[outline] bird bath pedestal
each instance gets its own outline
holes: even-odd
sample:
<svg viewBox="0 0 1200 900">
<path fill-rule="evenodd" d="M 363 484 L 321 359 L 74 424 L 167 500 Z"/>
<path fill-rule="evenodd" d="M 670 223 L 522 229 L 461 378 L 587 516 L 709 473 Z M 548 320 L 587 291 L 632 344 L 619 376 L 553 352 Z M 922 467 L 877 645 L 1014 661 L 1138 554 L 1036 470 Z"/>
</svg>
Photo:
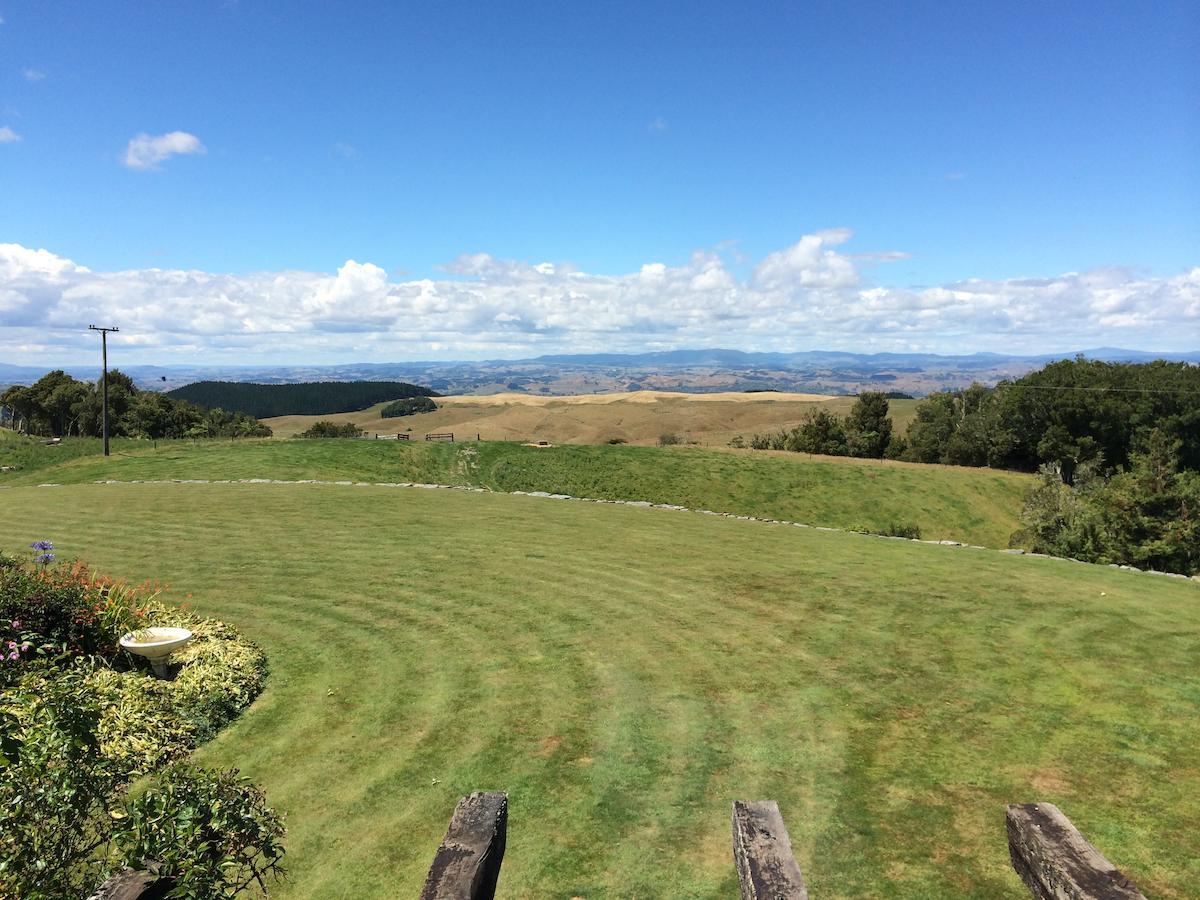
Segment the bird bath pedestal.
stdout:
<svg viewBox="0 0 1200 900">
<path fill-rule="evenodd" d="M 193 635 L 189 629 L 177 627 L 150 627 L 126 634 L 120 638 L 120 646 L 131 653 L 147 657 L 157 678 L 167 679 L 171 654 L 191 640 Z"/>
</svg>

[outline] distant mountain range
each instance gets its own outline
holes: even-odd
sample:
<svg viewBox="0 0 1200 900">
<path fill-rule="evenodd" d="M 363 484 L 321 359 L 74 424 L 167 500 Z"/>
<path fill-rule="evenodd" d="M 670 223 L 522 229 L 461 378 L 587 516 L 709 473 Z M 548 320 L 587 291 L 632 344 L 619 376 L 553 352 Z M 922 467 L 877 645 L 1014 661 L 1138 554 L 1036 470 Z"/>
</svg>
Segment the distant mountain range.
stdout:
<svg viewBox="0 0 1200 900">
<path fill-rule="evenodd" d="M 917 366 L 942 365 L 990 367 L 1002 362 L 1021 362 L 1041 365 L 1051 361 L 1082 355 L 1092 359 L 1114 362 L 1136 362 L 1162 359 L 1200 363 L 1200 351 L 1180 353 L 1161 353 L 1105 347 L 1063 354 L 1015 355 L 988 353 L 977 353 L 966 355 L 948 355 L 912 353 L 883 353 L 865 354 L 819 350 L 791 353 L 753 352 L 725 349 L 688 349 L 636 354 L 587 354 L 539 356 L 525 362 L 599 366 L 727 366 L 782 367 L 843 366 L 857 368 L 892 368 L 896 366 Z"/>
<path fill-rule="evenodd" d="M 419 383 L 442 393 L 488 394 L 509 391 L 557 395 L 644 389 L 691 391 L 766 389 L 845 394 L 878 387 L 918 394 L 1017 377 L 1052 361 L 1078 355 L 1112 362 L 1140 362 L 1162 359 L 1200 364 L 1200 351 L 1164 353 L 1105 347 L 1059 354 L 1020 355 L 989 353 L 950 355 L 919 353 L 856 353 L 817 350 L 793 353 L 753 352 L 719 348 L 678 350 L 633 354 L 558 354 L 518 360 L 430 361 L 328 365 L 256 366 L 199 365 L 195 366 L 118 366 L 145 389 L 168 390 L 204 380 L 285 384 L 318 381 L 394 380 Z M 0 385 L 31 383 L 49 371 L 47 367 L 0 365 Z M 99 377 L 99 366 L 69 366 L 66 370 L 75 377 L 90 380 Z"/>
</svg>

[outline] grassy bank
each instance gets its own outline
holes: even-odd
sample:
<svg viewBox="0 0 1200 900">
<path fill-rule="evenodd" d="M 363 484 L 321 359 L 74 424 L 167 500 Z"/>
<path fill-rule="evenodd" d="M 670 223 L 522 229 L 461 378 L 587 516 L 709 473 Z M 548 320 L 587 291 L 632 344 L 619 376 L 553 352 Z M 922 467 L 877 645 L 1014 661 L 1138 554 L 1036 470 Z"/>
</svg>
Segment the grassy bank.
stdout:
<svg viewBox="0 0 1200 900">
<path fill-rule="evenodd" d="M 1003 547 L 1017 526 L 1023 492 L 1032 484 L 1028 476 L 998 471 L 765 453 L 676 448 L 570 445 L 540 449 L 500 441 L 452 445 L 385 441 L 290 441 L 178 442 L 122 448 L 107 460 L 92 456 L 0 476 L 0 485 L 54 481 L 76 483 L 108 479 L 128 480 L 269 478 L 291 480 L 419 481 L 486 486 L 495 490 L 540 490 L 609 499 L 639 499 L 837 527 L 862 527 L 882 531 L 894 524 L 916 524 L 924 537 Z"/>
<path fill-rule="evenodd" d="M 729 803 L 734 797 L 778 799 L 812 892 L 817 897 L 991 898 L 1027 896 L 1008 866 L 1003 823 L 1004 803 L 1037 799 L 1056 803 L 1152 897 L 1193 897 L 1200 880 L 1197 653 L 1200 613 L 1196 585 L 1088 566 L 663 512 L 499 496 L 375 488 L 279 485 L 79 485 L 1 489 L 0 547 L 11 550 L 43 537 L 109 572 L 166 581 L 200 613 L 231 621 L 266 648 L 272 669 L 266 693 L 201 755 L 202 763 L 238 766 L 288 815 L 290 880 L 277 890 L 280 898 L 415 896 L 457 798 L 474 788 L 510 791 L 511 825 L 499 897 L 729 897 L 737 893 L 728 836 Z M 386 458 L 352 444 L 364 471 Z M 181 453 L 196 466 L 215 455 Z M 152 467 L 149 457 L 114 461 Z"/>
</svg>

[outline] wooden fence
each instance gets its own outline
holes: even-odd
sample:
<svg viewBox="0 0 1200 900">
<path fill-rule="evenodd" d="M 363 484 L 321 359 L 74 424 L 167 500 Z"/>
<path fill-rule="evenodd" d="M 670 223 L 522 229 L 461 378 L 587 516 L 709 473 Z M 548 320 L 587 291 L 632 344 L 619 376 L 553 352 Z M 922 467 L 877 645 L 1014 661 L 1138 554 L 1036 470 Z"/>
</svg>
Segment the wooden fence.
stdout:
<svg viewBox="0 0 1200 900">
<path fill-rule="evenodd" d="M 1059 809 L 1049 803 L 1009 805 L 1006 816 L 1009 851 L 1013 866 L 1035 900 L 1146 900 L 1136 887 L 1090 844 Z M 476 792 L 459 800 L 427 876 L 418 900 L 492 900 L 496 892 L 505 850 L 508 819 L 508 796 L 500 792 Z M 809 896 L 776 801 L 736 801 L 732 808 L 732 850 L 742 900 L 808 900 Z M 110 879 L 90 900 L 155 900 L 164 896 L 172 884 L 147 872 L 126 870 Z"/>
<path fill-rule="evenodd" d="M 425 435 L 425 441 L 435 441 L 454 442 L 454 433 L 430 433 Z"/>
</svg>

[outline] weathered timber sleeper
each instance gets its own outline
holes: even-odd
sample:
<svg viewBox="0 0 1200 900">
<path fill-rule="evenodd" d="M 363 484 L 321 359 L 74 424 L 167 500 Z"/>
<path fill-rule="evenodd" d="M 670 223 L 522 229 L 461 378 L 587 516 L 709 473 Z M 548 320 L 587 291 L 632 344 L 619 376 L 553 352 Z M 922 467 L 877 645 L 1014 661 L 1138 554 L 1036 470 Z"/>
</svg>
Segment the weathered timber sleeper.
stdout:
<svg viewBox="0 0 1200 900">
<path fill-rule="evenodd" d="M 1057 807 L 1047 802 L 1007 806 L 1006 818 L 1009 849 L 1013 867 L 1036 900 L 1146 900 L 1139 890 L 1092 845 L 1084 837 Z"/>
<path fill-rule="evenodd" d="M 739 877 L 742 900 L 809 900 L 800 869 L 794 857 L 788 833 L 775 801 L 733 801 L 732 821 L 733 855 Z"/>
<path fill-rule="evenodd" d="M 420 900 L 493 900 L 505 849 L 508 805 L 507 794 L 499 792 L 474 792 L 459 801 L 432 864 L 420 895 Z"/>
</svg>

